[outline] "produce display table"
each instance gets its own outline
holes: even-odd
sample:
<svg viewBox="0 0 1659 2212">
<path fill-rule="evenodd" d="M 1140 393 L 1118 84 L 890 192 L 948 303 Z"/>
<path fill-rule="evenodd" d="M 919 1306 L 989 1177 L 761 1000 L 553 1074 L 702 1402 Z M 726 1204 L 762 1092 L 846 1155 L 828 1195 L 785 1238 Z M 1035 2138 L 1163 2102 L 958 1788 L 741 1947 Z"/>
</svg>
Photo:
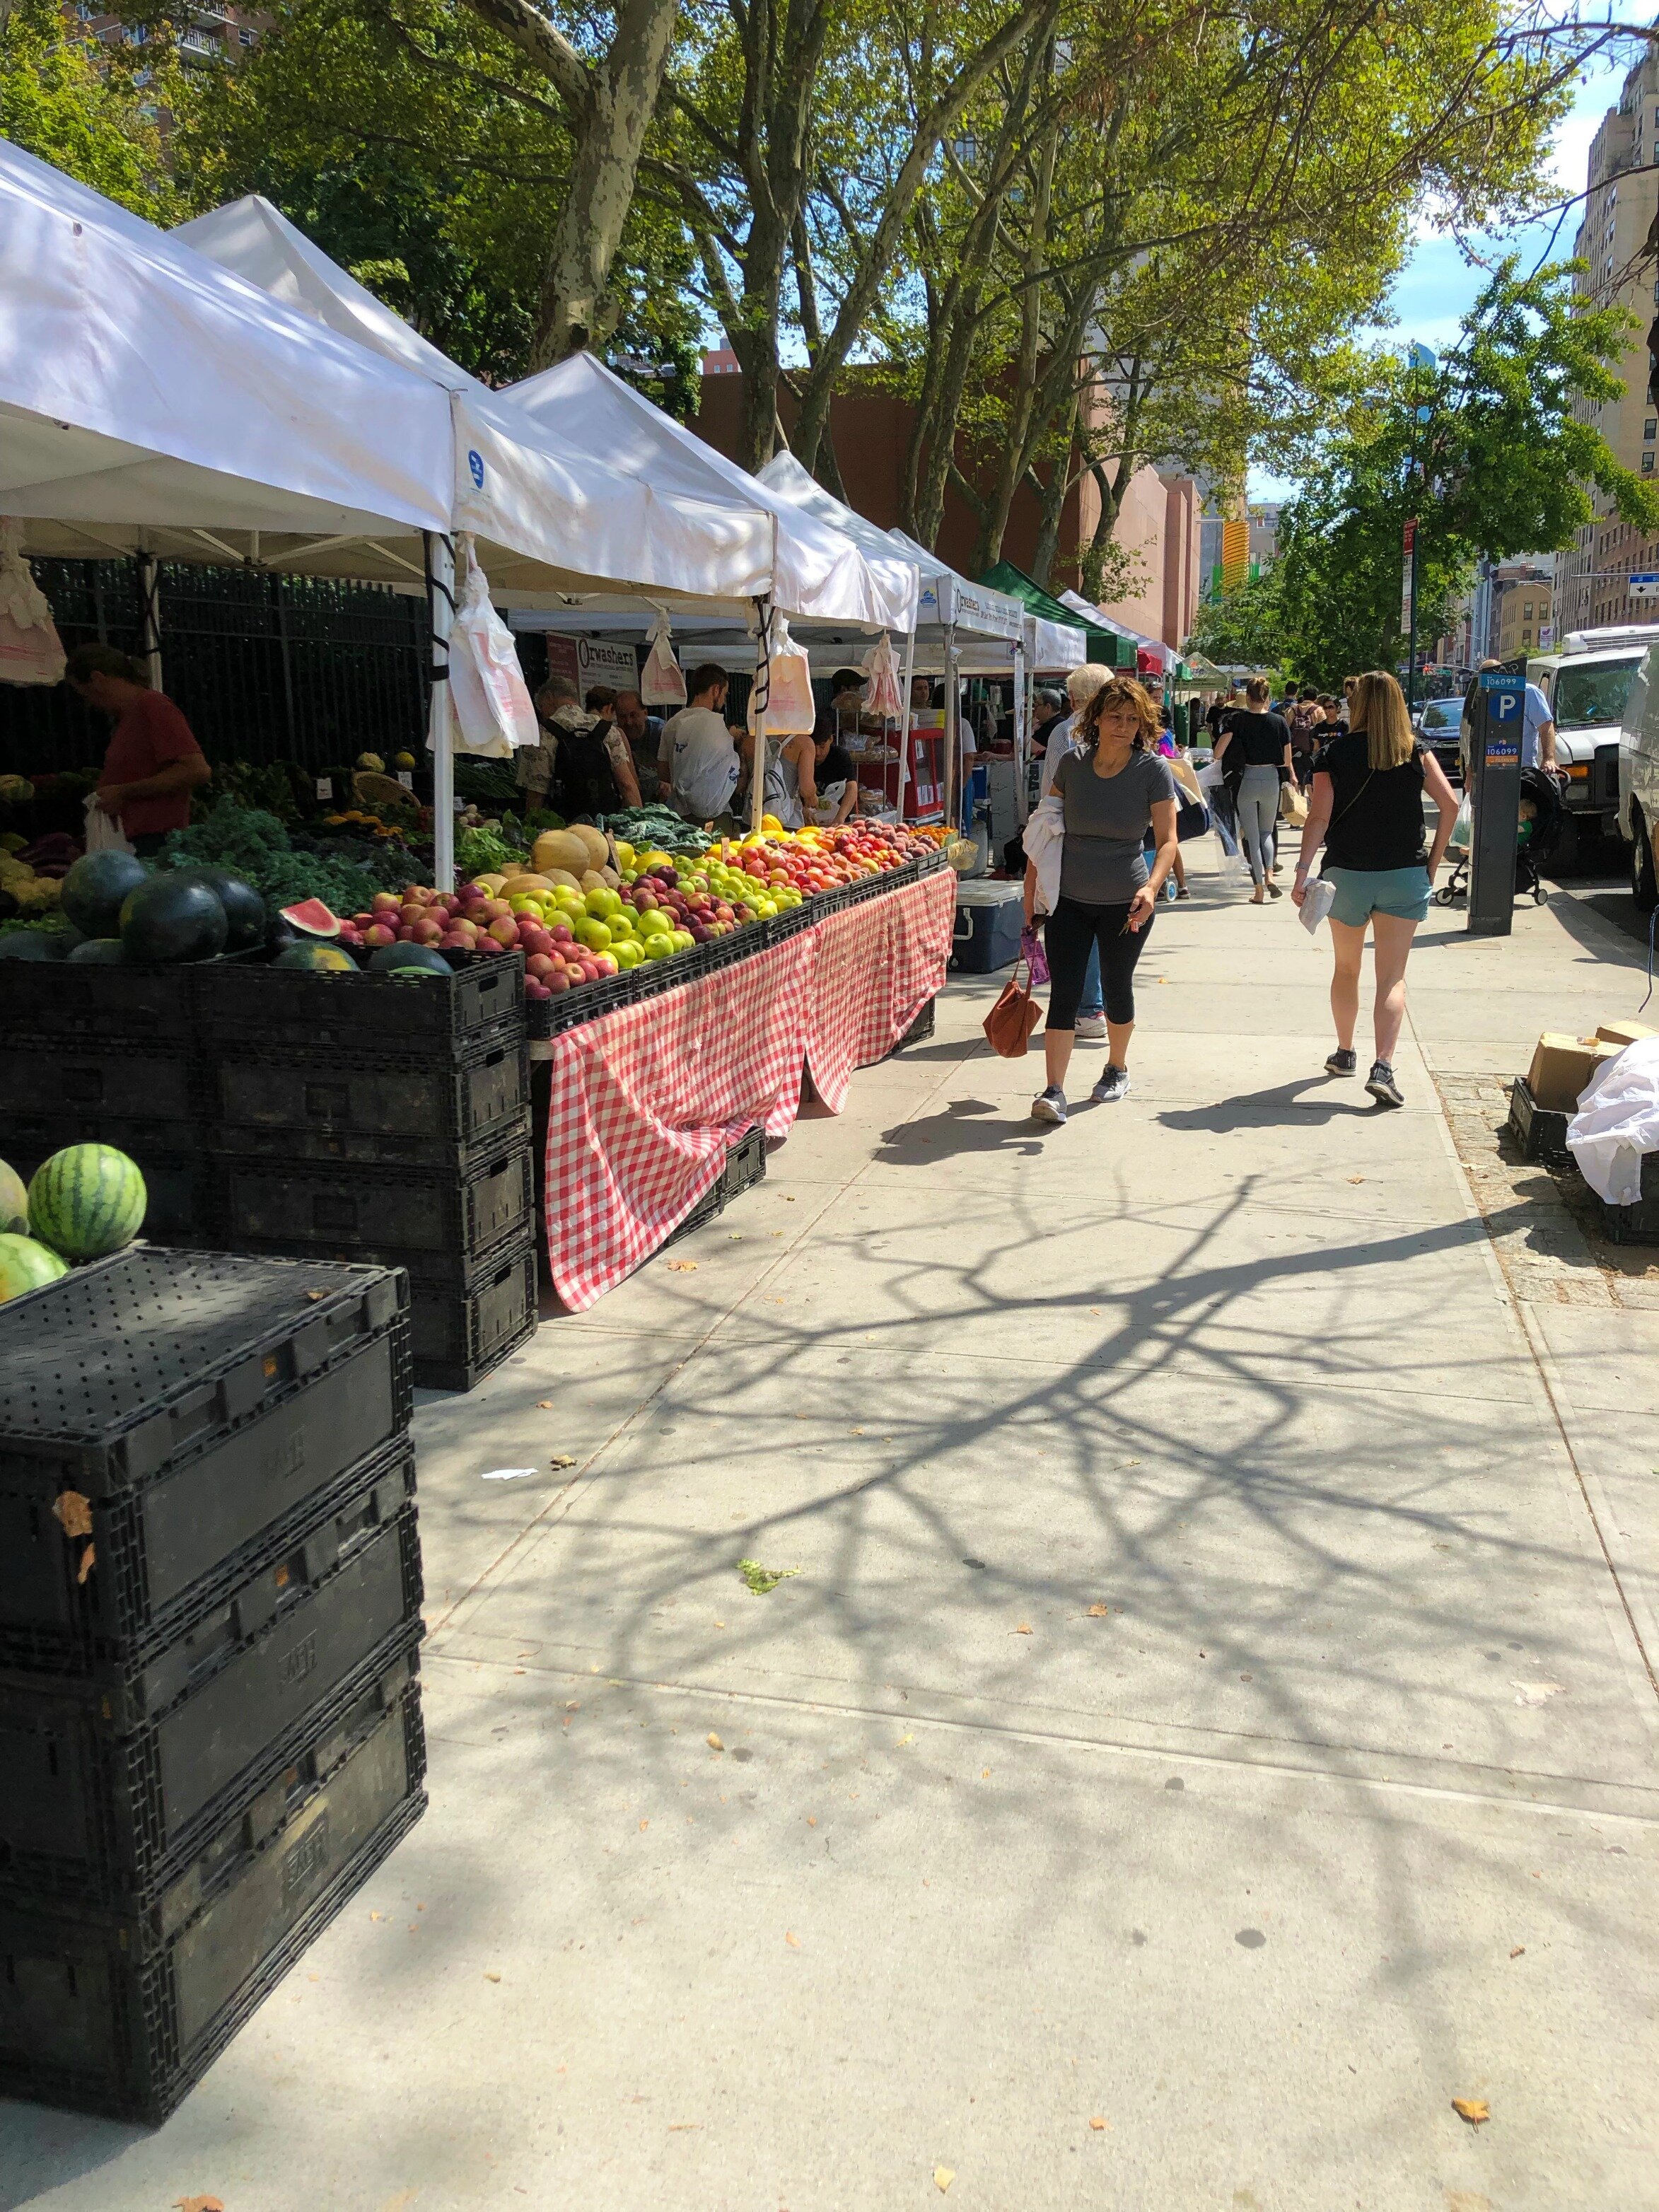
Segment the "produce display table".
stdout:
<svg viewBox="0 0 1659 2212">
<path fill-rule="evenodd" d="M 954 923 L 956 876 L 947 868 L 851 906 L 730 967 L 566 1030 L 553 1038 L 545 1192 L 547 1249 L 552 1282 L 567 1310 L 584 1311 L 661 1246 L 720 1176 L 730 1146 L 757 1125 L 773 1139 L 786 1134 L 796 1115 L 804 1072 L 831 1111 L 841 1111 L 853 1069 L 884 1058 L 943 984 Z"/>
</svg>

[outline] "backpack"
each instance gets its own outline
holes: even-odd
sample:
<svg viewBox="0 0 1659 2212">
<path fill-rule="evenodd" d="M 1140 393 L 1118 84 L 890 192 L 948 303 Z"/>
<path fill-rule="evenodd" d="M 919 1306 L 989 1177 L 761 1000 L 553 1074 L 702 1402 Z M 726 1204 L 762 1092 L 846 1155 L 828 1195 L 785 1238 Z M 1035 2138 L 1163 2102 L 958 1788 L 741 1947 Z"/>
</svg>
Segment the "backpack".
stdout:
<svg viewBox="0 0 1659 2212">
<path fill-rule="evenodd" d="M 568 820 L 614 812 L 621 806 L 621 793 L 605 745 L 605 725 L 601 722 L 580 732 L 559 726 L 550 798 L 550 804 Z"/>
</svg>

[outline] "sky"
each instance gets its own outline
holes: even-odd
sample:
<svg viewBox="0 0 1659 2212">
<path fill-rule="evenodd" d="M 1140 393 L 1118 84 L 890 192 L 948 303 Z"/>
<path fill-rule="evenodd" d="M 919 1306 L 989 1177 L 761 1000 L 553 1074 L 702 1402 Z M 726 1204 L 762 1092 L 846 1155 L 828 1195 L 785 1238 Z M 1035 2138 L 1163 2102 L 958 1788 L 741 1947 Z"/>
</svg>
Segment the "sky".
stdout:
<svg viewBox="0 0 1659 2212">
<path fill-rule="evenodd" d="M 1379 337 L 1401 348 L 1413 339 L 1439 350 L 1456 338 L 1462 317 L 1476 299 L 1485 272 L 1466 262 L 1456 239 L 1425 222 L 1419 229 L 1411 254 L 1392 291 L 1395 322 L 1389 330 L 1361 331 L 1361 337 Z M 1560 121 L 1553 149 L 1553 173 L 1564 198 L 1584 189 L 1589 146 L 1607 108 L 1614 105 L 1630 59 L 1624 58 L 1593 70 L 1577 88 L 1572 110 Z M 1567 258 L 1582 218 L 1582 207 L 1568 209 L 1551 246 L 1556 216 L 1479 240 L 1481 252 L 1515 250 L 1524 256 L 1523 266 L 1530 267 L 1542 258 Z M 1261 471 L 1250 471 L 1249 497 L 1264 501 L 1285 497 L 1296 489 L 1293 483 Z M 1607 16 L 1630 21 L 1630 9 L 1614 5 Z"/>
</svg>

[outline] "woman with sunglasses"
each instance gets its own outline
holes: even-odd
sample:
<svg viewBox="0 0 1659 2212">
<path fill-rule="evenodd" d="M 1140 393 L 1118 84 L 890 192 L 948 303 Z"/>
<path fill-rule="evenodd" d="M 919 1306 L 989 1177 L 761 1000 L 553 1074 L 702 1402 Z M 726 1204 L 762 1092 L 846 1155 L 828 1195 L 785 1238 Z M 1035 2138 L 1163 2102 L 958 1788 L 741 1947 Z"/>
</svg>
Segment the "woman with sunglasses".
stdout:
<svg viewBox="0 0 1659 2212">
<path fill-rule="evenodd" d="M 1074 745 L 1055 770 L 1052 791 L 1063 812 L 1063 835 L 1058 902 L 1044 927 L 1051 987 L 1044 1040 L 1047 1085 L 1030 1109 L 1035 1120 L 1057 1126 L 1067 1119 L 1064 1085 L 1073 1047 L 1077 1015 L 1091 949 L 1098 947 L 1108 1030 L 1108 1065 L 1091 1094 L 1097 1103 L 1116 1103 L 1131 1089 L 1127 1060 L 1134 1024 L 1133 973 L 1177 850 L 1176 784 L 1170 765 L 1156 750 L 1159 714 L 1145 687 L 1129 677 L 1109 680 L 1080 710 L 1073 730 Z M 1028 860 L 1024 892 L 1026 922 L 1034 917 L 1037 885 L 1036 866 Z M 1144 848 L 1149 829 L 1156 843 L 1150 866 Z"/>
</svg>

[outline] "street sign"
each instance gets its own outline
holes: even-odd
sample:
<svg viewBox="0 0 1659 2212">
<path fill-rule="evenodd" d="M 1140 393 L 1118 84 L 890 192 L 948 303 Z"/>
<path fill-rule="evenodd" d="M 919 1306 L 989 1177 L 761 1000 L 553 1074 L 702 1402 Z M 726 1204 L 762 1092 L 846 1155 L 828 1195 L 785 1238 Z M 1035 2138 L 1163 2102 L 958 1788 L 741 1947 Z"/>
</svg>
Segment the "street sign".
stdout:
<svg viewBox="0 0 1659 2212">
<path fill-rule="evenodd" d="M 1627 586 L 1629 597 L 1633 600 L 1647 600 L 1659 598 L 1659 572 L 1637 572 L 1630 574 Z"/>
</svg>

